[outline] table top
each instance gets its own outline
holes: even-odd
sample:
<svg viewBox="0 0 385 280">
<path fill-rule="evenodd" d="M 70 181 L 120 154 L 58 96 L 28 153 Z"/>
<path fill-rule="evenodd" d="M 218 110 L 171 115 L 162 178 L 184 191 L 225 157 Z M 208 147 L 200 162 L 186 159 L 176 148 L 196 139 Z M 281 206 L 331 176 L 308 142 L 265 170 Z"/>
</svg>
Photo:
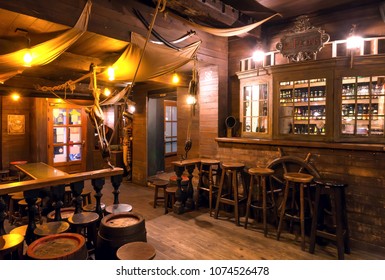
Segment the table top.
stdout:
<svg viewBox="0 0 385 280">
<path fill-rule="evenodd" d="M 57 177 L 69 175 L 67 173 L 59 170 L 51 166 L 41 162 L 37 163 L 28 163 L 19 165 L 15 165 L 16 168 L 25 173 L 29 176 L 34 179 L 44 179 Z"/>
</svg>

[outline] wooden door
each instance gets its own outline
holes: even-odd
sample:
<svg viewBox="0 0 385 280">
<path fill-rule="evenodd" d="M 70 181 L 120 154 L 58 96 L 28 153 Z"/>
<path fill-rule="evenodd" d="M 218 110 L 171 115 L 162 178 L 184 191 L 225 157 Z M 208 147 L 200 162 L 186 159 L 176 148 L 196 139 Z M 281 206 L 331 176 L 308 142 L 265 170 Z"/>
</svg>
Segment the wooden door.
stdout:
<svg viewBox="0 0 385 280">
<path fill-rule="evenodd" d="M 48 132 L 47 136 L 48 142 L 48 163 L 60 170 L 70 173 L 81 172 L 86 170 L 86 152 L 87 116 L 83 107 L 71 104 L 57 103 L 48 101 Z"/>
</svg>

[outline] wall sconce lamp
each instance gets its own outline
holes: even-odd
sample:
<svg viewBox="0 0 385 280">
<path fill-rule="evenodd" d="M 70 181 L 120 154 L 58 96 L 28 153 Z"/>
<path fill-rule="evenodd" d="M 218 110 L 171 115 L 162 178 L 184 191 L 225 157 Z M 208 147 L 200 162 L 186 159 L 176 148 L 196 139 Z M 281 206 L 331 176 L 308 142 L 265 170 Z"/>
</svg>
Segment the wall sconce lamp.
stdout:
<svg viewBox="0 0 385 280">
<path fill-rule="evenodd" d="M 188 105 L 194 105 L 196 104 L 196 100 L 195 96 L 191 95 L 188 95 L 186 101 Z"/>
<path fill-rule="evenodd" d="M 263 66 L 265 58 L 265 52 L 263 51 L 261 46 L 259 46 L 253 53 L 252 58 L 256 65 L 257 71 L 257 76 L 259 76 L 259 71 L 261 65 L 263 69 Z"/>
<path fill-rule="evenodd" d="M 361 49 L 363 45 L 363 38 L 360 36 L 356 35 L 356 26 L 354 23 L 350 29 L 349 36 L 346 41 L 346 46 L 348 50 L 350 50 L 351 59 L 350 62 L 350 68 L 354 67 L 353 66 L 354 60 L 354 54 L 357 49 Z"/>
<path fill-rule="evenodd" d="M 20 94 L 15 92 L 11 94 L 11 96 L 12 100 L 17 101 L 20 99 Z"/>
</svg>

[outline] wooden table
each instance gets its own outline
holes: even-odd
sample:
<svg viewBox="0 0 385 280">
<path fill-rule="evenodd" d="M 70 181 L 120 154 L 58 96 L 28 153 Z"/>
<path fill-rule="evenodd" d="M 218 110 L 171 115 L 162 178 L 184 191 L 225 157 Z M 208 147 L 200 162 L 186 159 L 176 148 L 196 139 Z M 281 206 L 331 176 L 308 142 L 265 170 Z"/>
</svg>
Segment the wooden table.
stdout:
<svg viewBox="0 0 385 280">
<path fill-rule="evenodd" d="M 33 179 L 43 179 L 59 177 L 68 175 L 68 173 L 59 170 L 51 166 L 41 162 L 37 163 L 28 163 L 19 165 L 15 165 L 15 167 Z"/>
<path fill-rule="evenodd" d="M 173 212 L 180 214 L 187 210 L 192 210 L 195 208 L 193 196 L 193 183 L 192 185 L 193 172 L 196 167 L 199 167 L 200 161 L 199 157 L 194 159 L 191 159 L 172 162 L 177 178 L 177 185 L 178 189 L 175 194 L 176 201 L 173 207 Z M 187 189 L 183 189 L 181 184 L 183 172 L 187 169 L 189 181 L 188 184 Z M 185 204 L 182 199 L 183 195 L 183 192 L 187 192 L 186 193 L 187 198 Z"/>
</svg>

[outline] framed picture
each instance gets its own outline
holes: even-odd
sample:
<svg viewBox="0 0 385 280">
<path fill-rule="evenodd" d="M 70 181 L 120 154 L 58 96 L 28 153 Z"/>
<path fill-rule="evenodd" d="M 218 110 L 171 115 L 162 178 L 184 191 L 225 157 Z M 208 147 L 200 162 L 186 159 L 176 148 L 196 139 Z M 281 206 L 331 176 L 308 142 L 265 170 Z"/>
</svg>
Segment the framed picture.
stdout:
<svg viewBox="0 0 385 280">
<path fill-rule="evenodd" d="M 8 115 L 8 134 L 24 134 L 25 132 L 25 115 Z"/>
</svg>

